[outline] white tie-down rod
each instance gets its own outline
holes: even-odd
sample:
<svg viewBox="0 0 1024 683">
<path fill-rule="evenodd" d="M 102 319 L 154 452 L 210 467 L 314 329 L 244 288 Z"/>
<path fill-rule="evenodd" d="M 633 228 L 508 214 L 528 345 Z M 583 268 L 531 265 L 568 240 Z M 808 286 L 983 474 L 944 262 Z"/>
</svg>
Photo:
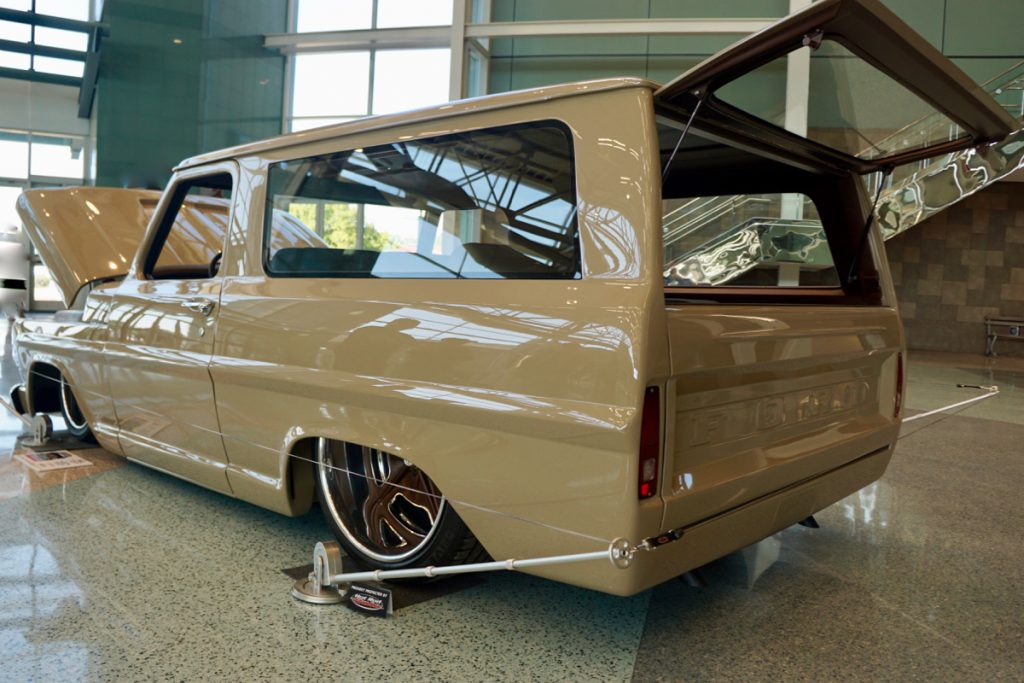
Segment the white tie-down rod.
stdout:
<svg viewBox="0 0 1024 683">
<path fill-rule="evenodd" d="M 952 410 L 956 408 L 965 407 L 972 404 L 991 398 L 1000 394 L 1000 390 L 998 386 L 985 386 L 979 385 L 957 384 L 957 388 L 965 388 L 980 389 L 986 391 L 986 393 L 978 396 L 915 415 L 907 417 L 902 420 L 905 423 L 925 418 Z"/>
</svg>

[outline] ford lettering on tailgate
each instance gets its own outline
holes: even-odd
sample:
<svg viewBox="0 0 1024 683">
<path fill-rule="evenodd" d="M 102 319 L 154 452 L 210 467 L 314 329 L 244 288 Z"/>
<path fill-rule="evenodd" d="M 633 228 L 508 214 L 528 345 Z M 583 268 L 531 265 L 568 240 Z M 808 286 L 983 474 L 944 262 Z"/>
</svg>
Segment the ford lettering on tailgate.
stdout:
<svg viewBox="0 0 1024 683">
<path fill-rule="evenodd" d="M 723 443 L 736 440 L 758 433 L 825 417 L 852 410 L 864 403 L 870 395 L 870 388 L 867 381 L 859 380 L 776 395 L 769 397 L 694 411 L 685 418 L 683 437 L 689 447 Z"/>
</svg>

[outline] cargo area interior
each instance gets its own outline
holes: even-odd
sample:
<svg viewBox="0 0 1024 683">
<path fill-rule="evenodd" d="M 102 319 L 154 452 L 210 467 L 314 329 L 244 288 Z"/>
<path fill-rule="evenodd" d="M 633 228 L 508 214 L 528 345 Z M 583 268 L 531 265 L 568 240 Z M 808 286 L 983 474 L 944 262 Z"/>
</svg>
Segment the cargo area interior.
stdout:
<svg viewBox="0 0 1024 683">
<path fill-rule="evenodd" d="M 800 296 L 827 295 L 833 303 L 880 303 L 880 293 L 871 253 L 865 242 L 866 230 L 858 194 L 859 174 L 807 167 L 777 154 L 757 151 L 745 141 L 724 139 L 701 130 L 699 117 L 688 131 L 684 121 L 659 115 L 657 128 L 662 179 L 664 274 L 668 300 L 747 301 Z"/>
</svg>

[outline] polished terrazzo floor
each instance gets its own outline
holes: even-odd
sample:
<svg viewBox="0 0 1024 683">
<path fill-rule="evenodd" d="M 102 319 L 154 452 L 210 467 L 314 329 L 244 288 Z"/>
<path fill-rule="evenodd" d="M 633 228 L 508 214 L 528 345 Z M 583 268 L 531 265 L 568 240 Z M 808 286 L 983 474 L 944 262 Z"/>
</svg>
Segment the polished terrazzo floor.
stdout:
<svg viewBox="0 0 1024 683">
<path fill-rule="evenodd" d="M 21 424 L 4 415 L 0 426 L 0 681 L 479 680 L 541 681 L 858 680 L 1024 681 L 1024 361 L 915 353 L 910 362 L 908 404 L 911 410 L 928 410 L 978 393 L 954 384 L 1000 384 L 1004 393 L 953 416 L 909 423 L 886 477 L 819 514 L 820 530 L 795 527 L 702 569 L 706 588 L 674 580 L 630 599 L 616 598 L 519 575 L 494 575 L 468 588 L 403 609 L 390 620 L 367 619 L 339 607 L 313 607 L 293 601 L 283 569 L 307 563 L 313 543 L 329 537 L 318 513 L 290 520 L 93 450 L 84 454 L 103 463 L 79 478 L 29 475 L 9 454 Z M 4 390 L 14 379 L 6 341 L 0 383 Z"/>
</svg>

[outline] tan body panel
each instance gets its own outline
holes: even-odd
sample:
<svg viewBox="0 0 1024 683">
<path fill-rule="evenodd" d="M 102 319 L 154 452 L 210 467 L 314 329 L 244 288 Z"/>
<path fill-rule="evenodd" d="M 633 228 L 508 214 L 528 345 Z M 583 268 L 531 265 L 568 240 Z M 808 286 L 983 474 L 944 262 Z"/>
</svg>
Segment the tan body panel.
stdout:
<svg viewBox="0 0 1024 683">
<path fill-rule="evenodd" d="M 890 448 L 901 423 L 895 415 L 896 357 L 903 350 L 897 311 L 882 307 L 864 307 L 708 306 L 676 306 L 668 308 L 668 334 L 672 350 L 673 377 L 667 391 L 670 398 L 666 410 L 671 450 L 667 455 L 663 493 L 666 500 L 665 528 L 684 526 L 834 469 L 874 451 Z"/>
<path fill-rule="evenodd" d="M 83 187 L 64 190 L 36 190 L 25 192 L 19 197 L 17 209 L 30 239 L 54 278 L 66 305 L 70 306 L 81 288 L 90 282 L 123 276 L 129 268 L 161 193 L 157 191 Z"/>
<path fill-rule="evenodd" d="M 636 459 L 621 456 L 634 450 L 638 403 L 645 387 L 647 354 L 639 352 L 660 309 L 660 276 L 650 256 L 657 249 L 655 193 L 657 168 L 646 155 L 637 154 L 651 133 L 649 90 L 636 89 L 562 101 L 556 117 L 572 129 L 576 156 L 584 278 L 564 281 L 457 281 L 270 278 L 262 274 L 225 278 L 212 371 L 229 462 L 228 475 L 235 493 L 283 511 L 305 511 L 286 499 L 287 460 L 274 456 L 304 437 L 323 436 L 379 447 L 416 463 L 439 485 L 483 543 L 496 556 L 522 556 L 575 548 L 593 550 L 596 542 L 548 530 L 541 523 L 599 537 L 651 533 L 661 521 L 661 506 L 656 500 L 638 507 L 635 495 Z M 551 106 L 534 106 L 453 119 L 446 130 L 455 131 L 553 118 Z M 226 252 L 226 263 L 259 265 L 263 199 L 261 182 L 251 200 L 246 253 Z M 338 150 L 436 132 L 423 125 L 334 141 L 328 149 Z M 242 159 L 243 173 L 262 178 L 267 162 L 325 150 L 319 145 L 275 152 L 268 160 Z M 537 524 L 459 506 L 459 501 L 515 515 Z M 590 115 L 595 105 L 607 112 L 600 124 Z M 621 184 L 624 176 L 630 184 L 611 193 L 596 190 Z M 604 144 L 609 130 L 616 130 L 616 145 Z M 272 341 L 277 329 L 289 343 Z"/>
<path fill-rule="evenodd" d="M 865 307 L 837 312 L 833 306 L 718 307 L 705 304 L 666 310 L 662 274 L 660 171 L 651 83 L 627 80 L 502 96 L 502 107 L 467 102 L 423 113 L 293 136 L 189 161 L 171 182 L 238 164 L 222 266 L 215 279 L 149 281 L 142 275 L 153 224 L 122 284 L 90 295 L 82 325 L 20 322 L 19 352 L 25 364 L 53 361 L 83 393 L 100 397 L 85 411 L 88 421 L 121 438 L 113 445 L 139 461 L 285 514 L 307 511 L 312 496 L 307 486 L 293 486 L 296 468 L 310 467 L 290 455 L 298 442 L 319 436 L 376 446 L 422 467 L 496 559 L 603 549 L 619 535 L 636 542 L 677 525 L 689 527 L 684 540 L 649 554 L 623 572 L 605 561 L 532 570 L 535 574 L 612 593 L 630 594 L 773 532 L 878 478 L 887 463 L 897 423 L 892 410 L 895 354 L 903 349 L 899 322 L 891 307 Z M 262 270 L 266 167 L 277 161 L 415 138 L 529 121 L 560 120 L 572 131 L 583 277 L 576 280 L 458 280 L 268 278 Z M 748 402 L 863 379 L 868 387 L 852 406 L 792 433 L 768 429 L 741 439 L 739 454 L 677 441 L 687 419 L 710 403 L 750 410 Z M 638 501 L 640 418 L 646 387 L 659 386 L 662 395 L 662 474 L 659 496 Z M 872 245 L 887 302 L 893 301 L 883 250 L 876 233 Z M 214 313 L 198 318 L 181 307 L 190 297 L 215 304 Z M 699 488 L 677 493 L 671 479 L 692 470 L 699 474 Z"/>
</svg>

